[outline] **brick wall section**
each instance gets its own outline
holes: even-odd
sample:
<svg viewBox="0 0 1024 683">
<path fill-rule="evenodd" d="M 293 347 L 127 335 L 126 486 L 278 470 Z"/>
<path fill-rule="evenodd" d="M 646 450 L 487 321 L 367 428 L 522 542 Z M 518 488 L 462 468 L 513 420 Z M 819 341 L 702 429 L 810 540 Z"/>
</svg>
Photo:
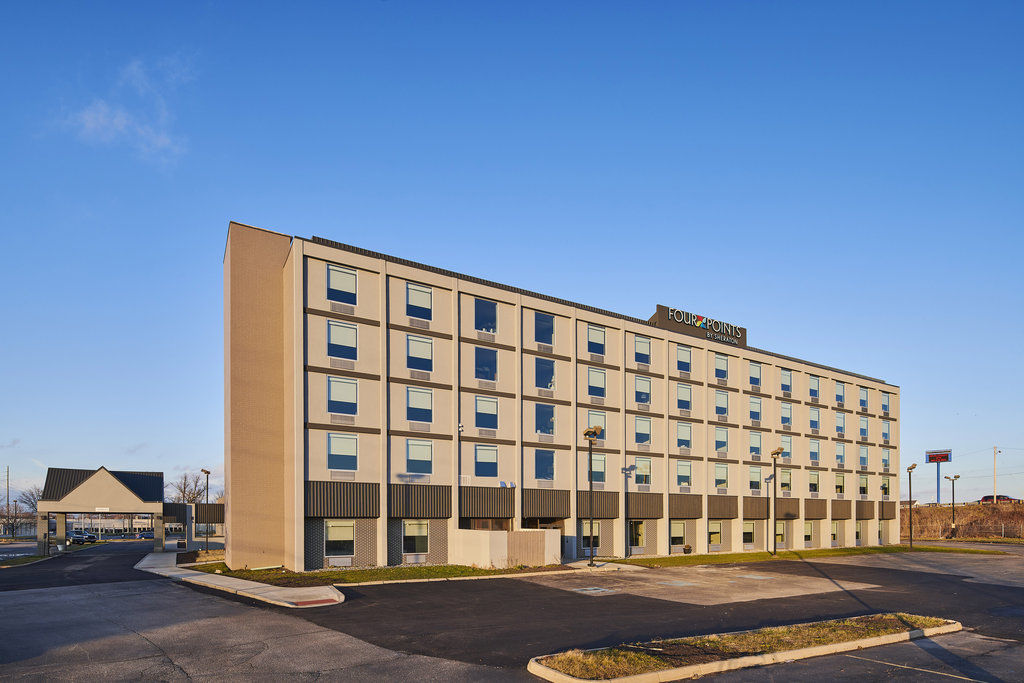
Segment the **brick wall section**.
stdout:
<svg viewBox="0 0 1024 683">
<path fill-rule="evenodd" d="M 388 566 L 394 566 L 402 564 L 402 519 L 389 518 L 387 525 L 388 535 L 387 543 L 388 555 Z"/>
<path fill-rule="evenodd" d="M 324 543 L 324 522 L 322 518 L 306 518 L 304 527 L 305 569 L 307 571 L 322 569 L 324 561 L 323 553 Z"/>
<path fill-rule="evenodd" d="M 376 565 L 376 528 L 377 520 L 373 518 L 360 518 L 355 520 L 355 541 L 354 554 L 352 567 L 367 567 Z"/>
<path fill-rule="evenodd" d="M 609 556 L 613 555 L 613 534 L 615 530 L 614 525 L 619 521 L 612 519 L 601 520 L 595 519 L 595 524 L 600 523 L 599 534 L 599 544 L 595 549 L 595 556 Z M 577 557 L 586 557 L 584 554 L 585 546 L 582 533 L 582 523 L 578 520 L 577 529 Z"/>
<path fill-rule="evenodd" d="M 433 519 L 429 521 L 428 534 L 428 544 L 427 563 L 432 564 L 446 564 L 448 561 L 448 538 L 447 534 L 448 526 L 448 521 L 445 519 Z"/>
</svg>

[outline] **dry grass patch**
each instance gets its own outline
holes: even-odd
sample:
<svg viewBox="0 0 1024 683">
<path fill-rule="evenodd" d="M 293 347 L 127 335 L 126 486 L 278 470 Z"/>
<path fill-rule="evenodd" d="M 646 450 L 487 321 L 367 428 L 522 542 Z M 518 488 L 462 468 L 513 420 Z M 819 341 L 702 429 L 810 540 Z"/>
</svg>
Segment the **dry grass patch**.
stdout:
<svg viewBox="0 0 1024 683">
<path fill-rule="evenodd" d="M 573 571 L 562 565 L 550 565 L 539 567 L 519 567 L 504 569 L 485 569 L 461 565 L 429 565 L 320 570 L 307 572 L 293 572 L 280 568 L 231 570 L 222 562 L 191 566 L 190 569 L 280 586 L 297 587 L 342 584 L 375 581 L 388 581 L 418 579 L 439 579 L 469 576 L 499 576 L 530 572 L 559 571 Z"/>
<path fill-rule="evenodd" d="M 838 643 L 944 625 L 949 622 L 945 619 L 899 613 L 889 613 L 787 626 L 773 627 L 744 632 L 644 642 L 592 651 L 573 650 L 543 658 L 541 664 L 571 676 L 592 680 L 602 680 L 741 657 L 787 651 Z"/>
</svg>

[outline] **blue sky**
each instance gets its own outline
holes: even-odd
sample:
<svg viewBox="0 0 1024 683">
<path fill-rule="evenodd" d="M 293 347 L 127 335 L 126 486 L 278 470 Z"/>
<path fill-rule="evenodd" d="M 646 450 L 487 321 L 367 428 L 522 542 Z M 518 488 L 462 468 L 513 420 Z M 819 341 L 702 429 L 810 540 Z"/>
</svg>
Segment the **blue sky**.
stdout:
<svg viewBox="0 0 1024 683">
<path fill-rule="evenodd" d="M 662 302 L 745 325 L 752 345 L 884 378 L 902 387 L 902 456 L 905 465 L 929 448 L 951 447 L 965 497 L 991 492 L 991 445 L 1000 444 L 1003 492 L 1024 496 L 1024 421 L 1021 417 L 1024 212 L 1024 6 L 1017 2 L 791 3 L 425 3 L 391 2 L 296 3 L 34 3 L 4 6 L 0 23 L 0 189 L 3 266 L 0 270 L 0 466 L 10 463 L 15 486 L 41 482 L 45 465 L 180 470 L 223 464 L 222 259 L 227 221 L 232 219 L 302 236 L 316 234 L 645 318 Z M 918 469 L 915 492 L 926 501 L 935 495 L 932 466 Z"/>
</svg>

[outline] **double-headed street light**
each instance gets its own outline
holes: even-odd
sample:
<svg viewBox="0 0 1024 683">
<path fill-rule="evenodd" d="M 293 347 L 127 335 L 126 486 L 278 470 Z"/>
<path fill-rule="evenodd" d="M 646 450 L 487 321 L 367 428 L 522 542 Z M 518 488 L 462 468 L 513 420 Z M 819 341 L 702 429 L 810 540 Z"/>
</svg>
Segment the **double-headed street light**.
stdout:
<svg viewBox="0 0 1024 683">
<path fill-rule="evenodd" d="M 204 525 L 205 531 L 205 551 L 209 552 L 209 477 L 211 473 L 208 469 L 201 469 L 201 472 L 206 475 L 205 497 L 206 507 L 205 513 L 207 521 Z"/>
<path fill-rule="evenodd" d="M 918 463 L 913 463 L 907 468 L 908 478 L 908 503 L 909 525 L 909 544 L 911 551 L 913 547 L 913 508 L 912 485 L 912 472 L 916 467 Z"/>
<path fill-rule="evenodd" d="M 776 512 L 777 490 L 777 465 L 778 459 L 784 451 L 781 446 L 769 452 L 772 458 L 773 470 L 772 474 L 773 488 L 772 512 L 771 515 L 772 525 L 770 531 L 772 538 L 772 556 L 777 553 L 777 528 Z"/>
<path fill-rule="evenodd" d="M 594 498 L 593 493 L 593 465 L 592 452 L 594 441 L 598 439 L 603 431 L 603 427 L 599 426 L 593 426 L 586 429 L 582 434 L 588 443 L 588 469 L 589 491 L 588 503 L 589 525 L 588 541 L 589 549 L 589 560 L 588 565 L 592 567 L 595 566 L 594 557 L 593 532 L 594 517 L 593 514 Z"/>
<path fill-rule="evenodd" d="M 952 528 L 951 533 L 954 538 L 956 534 L 955 511 L 955 481 L 961 477 L 957 474 L 952 476 L 946 475 L 943 477 L 951 482 L 952 488 L 951 502 L 952 522 Z"/>
</svg>

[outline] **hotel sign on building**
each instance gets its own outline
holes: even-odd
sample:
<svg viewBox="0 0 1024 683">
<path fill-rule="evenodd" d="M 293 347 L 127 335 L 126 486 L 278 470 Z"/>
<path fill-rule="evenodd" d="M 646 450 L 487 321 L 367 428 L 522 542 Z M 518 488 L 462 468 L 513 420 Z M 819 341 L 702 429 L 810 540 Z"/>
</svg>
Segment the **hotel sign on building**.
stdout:
<svg viewBox="0 0 1024 683">
<path fill-rule="evenodd" d="M 719 320 L 674 308 L 658 305 L 655 315 L 651 317 L 648 321 L 660 328 L 710 340 L 734 345 L 741 348 L 747 348 L 747 332 L 745 328 Z"/>
</svg>

